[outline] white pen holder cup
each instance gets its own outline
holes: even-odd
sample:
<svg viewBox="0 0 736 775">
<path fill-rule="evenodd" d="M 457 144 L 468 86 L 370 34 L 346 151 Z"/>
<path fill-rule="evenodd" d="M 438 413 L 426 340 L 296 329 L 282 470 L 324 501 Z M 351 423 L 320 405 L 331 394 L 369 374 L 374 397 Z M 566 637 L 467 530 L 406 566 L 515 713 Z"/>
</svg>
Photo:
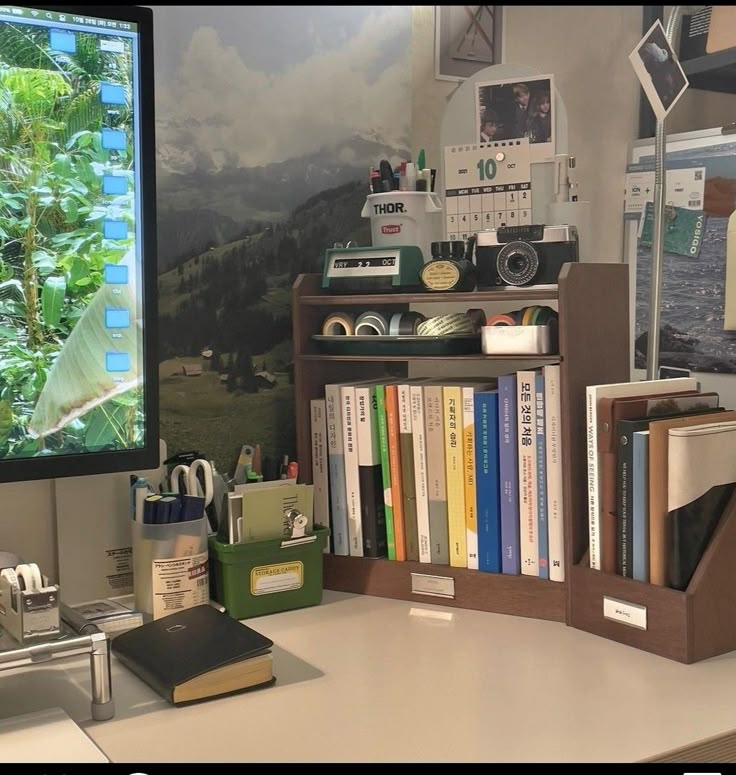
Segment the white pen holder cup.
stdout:
<svg viewBox="0 0 736 775">
<path fill-rule="evenodd" d="M 158 619 L 181 610 L 209 602 L 208 546 L 207 542 L 208 530 L 206 516 L 199 519 L 168 524 L 145 524 L 133 521 L 131 525 L 132 535 L 135 607 L 149 619 Z"/>
<path fill-rule="evenodd" d="M 431 259 L 431 242 L 442 239 L 442 201 L 437 193 L 429 192 L 405 191 L 395 190 L 388 192 L 376 193 L 368 195 L 361 214 L 365 218 L 371 218 L 372 247 L 418 246 L 422 251 L 425 263 Z"/>
</svg>

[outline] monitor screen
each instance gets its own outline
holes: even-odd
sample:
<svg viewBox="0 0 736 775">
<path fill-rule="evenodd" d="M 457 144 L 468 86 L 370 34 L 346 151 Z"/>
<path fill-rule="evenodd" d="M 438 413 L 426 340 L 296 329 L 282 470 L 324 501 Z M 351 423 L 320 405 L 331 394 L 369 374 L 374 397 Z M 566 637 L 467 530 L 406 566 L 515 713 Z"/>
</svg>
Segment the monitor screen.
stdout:
<svg viewBox="0 0 736 775">
<path fill-rule="evenodd" d="M 0 6 L 0 481 L 132 469 L 153 463 L 158 452 L 156 363 L 153 350 L 155 322 L 155 215 L 151 11 L 135 7 Z"/>
</svg>

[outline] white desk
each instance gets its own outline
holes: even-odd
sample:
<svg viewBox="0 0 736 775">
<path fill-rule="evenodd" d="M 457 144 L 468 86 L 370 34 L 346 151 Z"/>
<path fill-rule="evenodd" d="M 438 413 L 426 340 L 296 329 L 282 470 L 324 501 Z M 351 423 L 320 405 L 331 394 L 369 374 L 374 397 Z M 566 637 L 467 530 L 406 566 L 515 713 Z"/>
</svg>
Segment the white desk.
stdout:
<svg viewBox="0 0 736 775">
<path fill-rule="evenodd" d="M 736 728 L 736 705 L 733 701 L 736 654 L 685 666 L 553 623 L 470 611 L 425 607 L 453 613 L 451 622 L 411 616 L 412 603 L 327 592 L 322 606 L 251 620 L 249 624 L 275 641 L 274 670 L 279 681 L 273 688 L 174 709 L 113 659 L 113 688 L 117 714 L 111 722 L 91 722 L 85 694 L 73 685 L 84 673 L 86 662 L 74 667 L 49 667 L 49 671 L 72 679 L 64 706 L 60 680 L 53 680 L 55 705 L 62 705 L 112 761 L 166 762 L 185 761 L 637 761 Z M 35 702 L 48 705 L 38 669 L 34 671 Z M 0 688 L 5 698 L 13 687 L 3 683 Z M 10 715 L 4 702 L 0 714 Z"/>
</svg>

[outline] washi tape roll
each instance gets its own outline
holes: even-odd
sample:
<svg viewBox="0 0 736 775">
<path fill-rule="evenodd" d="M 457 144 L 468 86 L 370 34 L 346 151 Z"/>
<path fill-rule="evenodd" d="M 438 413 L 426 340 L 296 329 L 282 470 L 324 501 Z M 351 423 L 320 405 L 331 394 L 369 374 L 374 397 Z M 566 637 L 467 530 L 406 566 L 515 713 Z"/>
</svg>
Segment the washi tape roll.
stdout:
<svg viewBox="0 0 736 775">
<path fill-rule="evenodd" d="M 355 335 L 365 336 L 366 335 L 375 335 L 384 336 L 389 333 L 389 323 L 386 317 L 382 313 L 369 311 L 361 314 L 357 319 L 355 325 Z"/>
<path fill-rule="evenodd" d="M 515 319 L 509 314 L 497 314 L 489 317 L 486 323 L 487 326 L 512 326 L 516 325 Z"/>
<path fill-rule="evenodd" d="M 346 313 L 339 312 L 330 314 L 323 323 L 322 330 L 322 334 L 326 336 L 349 336 L 355 334 L 355 322 L 353 317 Z"/>
<path fill-rule="evenodd" d="M 427 318 L 419 312 L 406 311 L 393 314 L 390 319 L 389 326 L 389 335 L 394 336 L 405 336 L 416 335 L 418 326 Z"/>
<path fill-rule="evenodd" d="M 42 581 L 40 571 L 36 563 L 18 565 L 15 570 L 18 579 L 22 580 L 24 589 L 30 591 L 37 591 L 41 589 L 42 585 Z"/>
<path fill-rule="evenodd" d="M 521 322 L 522 325 L 531 325 L 532 318 L 534 314 L 538 308 L 538 305 L 535 305 L 524 308 L 524 311 Z"/>
<path fill-rule="evenodd" d="M 526 308 L 522 308 L 507 314 L 513 318 L 515 325 L 521 325 L 524 312 Z"/>
<path fill-rule="evenodd" d="M 539 306 L 537 308 L 532 316 L 531 325 L 545 325 L 554 316 L 555 312 L 553 309 L 547 306 Z"/>
<path fill-rule="evenodd" d="M 481 309 L 472 308 L 467 310 L 466 314 L 472 322 L 475 328 L 478 332 L 486 323 L 486 315 L 485 311 Z"/>
<path fill-rule="evenodd" d="M 430 318 L 420 324 L 417 330 L 418 335 L 425 336 L 438 336 L 468 334 L 472 334 L 476 332 L 473 322 L 466 313 L 454 313 Z"/>
<path fill-rule="evenodd" d="M 0 578 L 5 578 L 12 588 L 13 586 L 18 587 L 19 583 L 17 575 L 15 571 L 11 568 L 4 568 L 0 573 Z"/>
</svg>

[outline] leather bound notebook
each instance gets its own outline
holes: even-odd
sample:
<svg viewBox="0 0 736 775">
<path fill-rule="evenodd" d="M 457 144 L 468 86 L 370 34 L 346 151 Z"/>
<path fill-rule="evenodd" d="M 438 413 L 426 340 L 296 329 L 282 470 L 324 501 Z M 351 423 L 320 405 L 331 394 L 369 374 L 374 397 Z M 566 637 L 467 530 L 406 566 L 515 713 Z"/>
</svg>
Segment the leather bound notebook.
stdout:
<svg viewBox="0 0 736 775">
<path fill-rule="evenodd" d="M 723 411 L 654 421 L 649 424 L 649 508 L 650 530 L 650 583 L 661 586 L 667 586 L 666 539 L 665 525 L 668 508 L 668 434 L 671 429 L 697 426 L 709 423 L 724 423 L 736 421 L 736 410 Z"/>
<path fill-rule="evenodd" d="M 680 590 L 686 589 L 734 492 L 736 480 L 736 422 L 717 423 L 672 429 L 668 433 L 669 472 L 668 477 L 668 512 L 666 518 L 667 585 Z"/>
<path fill-rule="evenodd" d="M 129 669 L 171 703 L 177 705 L 272 684 L 275 680 L 272 670 L 271 640 L 208 605 L 200 605 L 148 623 L 120 635 L 112 641 L 112 653 Z"/>
<path fill-rule="evenodd" d="M 617 522 L 617 458 L 618 440 L 616 432 L 616 422 L 623 420 L 643 419 L 650 416 L 688 412 L 704 403 L 708 409 L 718 406 L 718 394 L 701 394 L 697 391 L 676 391 L 669 393 L 649 394 L 627 397 L 601 397 L 598 403 L 598 424 L 597 428 L 600 476 L 601 570 L 608 573 L 621 572 L 617 560 L 619 526 Z"/>
</svg>

